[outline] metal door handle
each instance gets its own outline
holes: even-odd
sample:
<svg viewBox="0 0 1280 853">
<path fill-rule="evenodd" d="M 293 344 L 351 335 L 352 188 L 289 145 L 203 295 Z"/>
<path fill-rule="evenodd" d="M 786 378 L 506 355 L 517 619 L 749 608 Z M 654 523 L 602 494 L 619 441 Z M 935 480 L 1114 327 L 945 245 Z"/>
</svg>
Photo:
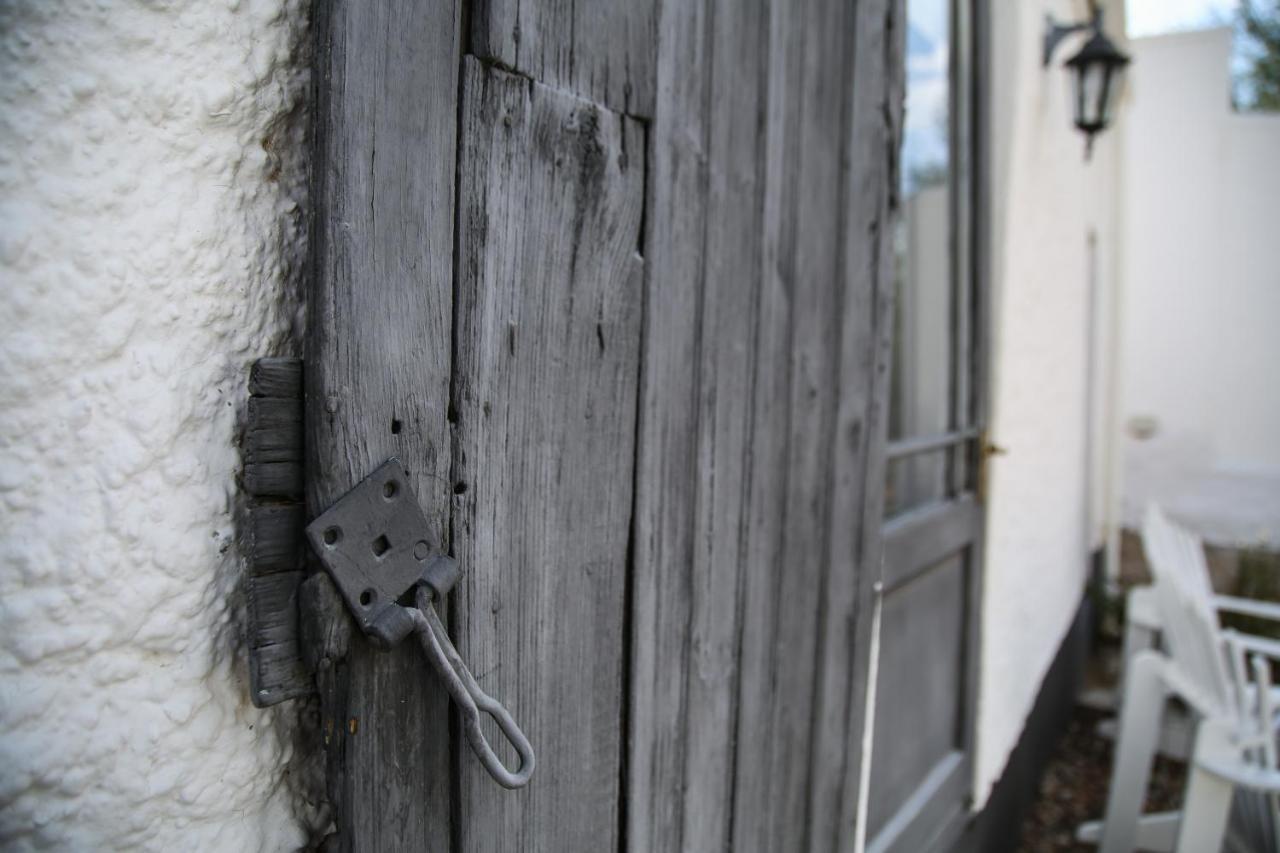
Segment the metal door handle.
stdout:
<svg viewBox="0 0 1280 853">
<path fill-rule="evenodd" d="M 443 597 L 461 574 L 455 561 L 431 548 L 428 521 L 409 484 L 409 476 L 397 459 L 390 459 L 307 526 L 308 538 L 363 630 L 375 644 L 388 649 L 415 632 L 424 651 L 461 713 L 468 742 L 490 775 L 502 786 L 513 790 L 529 782 L 536 760 L 530 743 L 505 707 L 482 690 L 450 640 L 432 601 Z M 487 741 L 480 726 L 480 712 L 490 714 L 520 757 L 520 766 L 514 773 L 504 766 Z M 415 607 L 399 604 L 411 591 Z"/>
</svg>

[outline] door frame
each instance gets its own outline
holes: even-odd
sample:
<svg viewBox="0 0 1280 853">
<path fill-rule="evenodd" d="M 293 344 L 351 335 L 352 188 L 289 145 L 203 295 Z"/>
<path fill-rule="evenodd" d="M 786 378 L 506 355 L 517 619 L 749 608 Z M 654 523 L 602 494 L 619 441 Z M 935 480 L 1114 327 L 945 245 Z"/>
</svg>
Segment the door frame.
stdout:
<svg viewBox="0 0 1280 853">
<path fill-rule="evenodd" d="M 972 819 L 978 693 L 982 644 L 982 603 L 984 584 L 986 425 L 988 421 L 991 377 L 991 224 L 990 63 L 991 3 L 987 0 L 951 0 L 953 26 L 962 21 L 956 10 L 967 6 L 966 31 L 953 37 L 949 72 L 968 85 L 953 87 L 951 133 L 968 135 L 968 162 L 948 204 L 954 223 L 949 251 L 952 273 L 960 282 L 956 303 L 968 317 L 960 330 L 967 335 L 968 361 L 956 364 L 957 385 L 953 408 L 961 425 L 951 436 L 963 438 L 964 451 L 954 454 L 961 462 L 948 465 L 951 483 L 965 483 L 965 491 L 941 504 L 928 505 L 884 521 L 881 533 L 881 559 L 877 571 L 866 573 L 859 613 L 875 622 L 875 639 L 864 646 L 868 661 L 879 652 L 879 613 L 884 591 L 923 572 L 897 572 L 889 567 L 923 559 L 925 552 L 952 553 L 961 528 L 976 530 L 968 549 L 969 566 L 965 586 L 964 659 L 961 666 L 962 696 L 959 709 L 962 716 L 955 753 L 939 761 L 922 782 L 872 838 L 865 838 L 866 797 L 876 781 L 870 776 L 876 695 L 874 674 L 868 680 L 859 735 L 862 784 L 858 785 L 859 815 L 856 849 L 883 852 L 945 850 L 955 842 Z M 870 466 L 867 490 L 882 489 L 891 456 L 887 440 L 882 465 Z M 938 442 L 940 437 L 905 439 L 915 453 Z M 926 520 L 939 523 L 935 536 L 926 540 L 914 535 Z M 900 6 L 906 30 L 905 0 Z"/>
</svg>

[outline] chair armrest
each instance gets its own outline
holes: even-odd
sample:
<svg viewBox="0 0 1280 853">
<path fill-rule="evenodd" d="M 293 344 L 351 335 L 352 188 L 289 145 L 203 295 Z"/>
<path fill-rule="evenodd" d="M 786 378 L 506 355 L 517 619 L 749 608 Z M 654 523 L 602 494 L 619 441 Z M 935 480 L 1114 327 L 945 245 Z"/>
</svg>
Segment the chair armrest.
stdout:
<svg viewBox="0 0 1280 853">
<path fill-rule="evenodd" d="M 1213 774 L 1232 783 L 1255 790 L 1273 794 L 1280 793 L 1280 771 L 1243 763 L 1226 757 L 1211 756 L 1198 758 L 1196 763 Z"/>
<path fill-rule="evenodd" d="M 1253 599 L 1222 595 L 1214 595 L 1214 605 L 1217 610 L 1262 618 L 1280 622 L 1280 603 L 1261 601 Z"/>
<path fill-rule="evenodd" d="M 1232 630 L 1225 630 L 1222 635 L 1231 643 L 1237 645 L 1247 652 L 1256 653 L 1275 660 L 1280 661 L 1280 641 L 1251 634 L 1247 634 Z"/>
</svg>

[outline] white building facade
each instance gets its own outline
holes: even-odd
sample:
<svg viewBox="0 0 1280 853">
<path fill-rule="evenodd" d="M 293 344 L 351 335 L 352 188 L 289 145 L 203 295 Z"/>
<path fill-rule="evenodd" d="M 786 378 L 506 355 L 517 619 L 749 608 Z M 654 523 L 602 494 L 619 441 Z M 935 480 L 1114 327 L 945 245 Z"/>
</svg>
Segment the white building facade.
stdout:
<svg viewBox="0 0 1280 853">
<path fill-rule="evenodd" d="M 1123 296 L 1119 359 L 1122 372 L 1123 414 L 1117 436 L 1122 452 L 1120 489 L 1124 524 L 1134 528 L 1147 502 L 1156 501 L 1210 542 L 1222 546 L 1280 548 L 1280 335 L 1280 114 L 1236 111 L 1231 104 L 1232 30 L 1224 28 L 1134 39 L 1130 102 L 1123 120 Z"/>
</svg>

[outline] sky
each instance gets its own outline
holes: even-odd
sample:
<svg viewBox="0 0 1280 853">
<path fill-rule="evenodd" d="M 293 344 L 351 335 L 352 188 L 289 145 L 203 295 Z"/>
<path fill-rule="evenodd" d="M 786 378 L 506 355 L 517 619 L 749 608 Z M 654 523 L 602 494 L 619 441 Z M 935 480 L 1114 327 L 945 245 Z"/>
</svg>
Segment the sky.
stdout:
<svg viewBox="0 0 1280 853">
<path fill-rule="evenodd" d="M 1203 28 L 1208 26 L 1229 24 L 1237 4 L 1234 0 L 1126 0 L 1128 32 L 1129 37 L 1140 37 L 1182 30 Z"/>
<path fill-rule="evenodd" d="M 948 157 L 946 126 L 948 86 L 947 76 L 948 58 L 948 29 L 947 0 L 911 0 L 908 4 L 906 122 L 903 144 L 903 179 L 905 193 L 910 194 L 914 187 L 916 170 L 945 167 Z"/>
<path fill-rule="evenodd" d="M 1239 4 L 1238 0 L 1125 0 L 1127 8 L 1127 27 L 1130 38 L 1218 26 L 1233 26 L 1234 16 Z M 1232 70 L 1233 74 L 1233 102 L 1246 103 L 1252 100 L 1245 72 L 1249 64 L 1250 46 L 1237 31 L 1233 44 Z"/>
</svg>

